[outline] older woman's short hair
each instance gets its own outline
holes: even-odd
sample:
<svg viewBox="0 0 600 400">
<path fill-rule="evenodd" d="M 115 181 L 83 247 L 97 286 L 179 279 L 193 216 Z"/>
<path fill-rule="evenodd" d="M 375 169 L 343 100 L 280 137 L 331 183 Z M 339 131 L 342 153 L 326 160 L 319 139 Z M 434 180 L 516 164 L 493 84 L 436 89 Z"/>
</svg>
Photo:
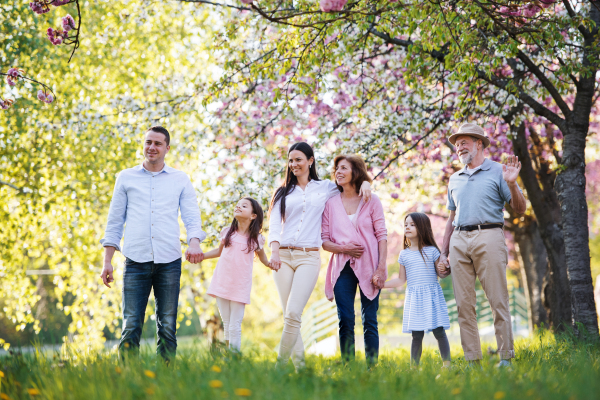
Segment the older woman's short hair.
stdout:
<svg viewBox="0 0 600 400">
<path fill-rule="evenodd" d="M 349 162 L 352 168 L 352 178 L 351 183 L 355 188 L 357 195 L 360 191 L 360 187 L 365 180 L 372 184 L 372 180 L 368 174 L 366 165 L 364 161 L 360 156 L 351 154 L 349 155 L 344 154 L 335 157 L 334 162 L 332 173 L 333 180 L 335 181 L 335 173 L 337 169 L 339 163 L 343 160 Z M 338 185 L 338 190 L 343 191 L 342 187 Z"/>
</svg>

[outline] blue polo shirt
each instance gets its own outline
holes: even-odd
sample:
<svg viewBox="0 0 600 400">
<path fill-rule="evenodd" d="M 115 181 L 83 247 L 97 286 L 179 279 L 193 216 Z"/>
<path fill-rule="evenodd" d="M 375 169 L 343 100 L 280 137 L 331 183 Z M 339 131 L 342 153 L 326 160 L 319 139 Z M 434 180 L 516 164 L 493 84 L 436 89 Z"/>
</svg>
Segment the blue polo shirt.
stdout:
<svg viewBox="0 0 600 400">
<path fill-rule="evenodd" d="M 448 199 L 447 208 L 452 211 L 457 211 L 453 222 L 453 226 L 477 225 L 491 223 L 504 223 L 504 216 L 503 212 L 505 203 L 510 203 L 511 195 L 508 185 L 502 175 L 502 165 L 486 158 L 480 168 L 471 175 L 467 173 L 467 166 L 453 174 L 450 178 L 448 189 Z"/>
</svg>

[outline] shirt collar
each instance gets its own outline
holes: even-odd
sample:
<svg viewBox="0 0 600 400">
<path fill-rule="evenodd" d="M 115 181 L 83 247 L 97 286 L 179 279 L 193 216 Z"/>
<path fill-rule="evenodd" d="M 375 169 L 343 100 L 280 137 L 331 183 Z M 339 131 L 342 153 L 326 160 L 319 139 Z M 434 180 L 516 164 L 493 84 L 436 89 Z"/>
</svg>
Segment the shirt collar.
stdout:
<svg viewBox="0 0 600 400">
<path fill-rule="evenodd" d="M 491 167 L 492 162 L 489 159 L 485 158 L 484 161 L 478 168 L 482 170 L 489 170 Z M 466 173 L 467 169 L 467 165 L 465 165 L 459 174 L 461 174 Z"/>
<path fill-rule="evenodd" d="M 167 166 L 166 163 L 165 163 L 162 170 L 156 173 L 157 175 L 164 172 L 164 173 L 168 173 L 171 172 L 172 168 Z M 139 170 L 148 173 L 154 173 L 152 172 L 147 170 L 143 165 L 143 163 L 135 167 Z"/>
</svg>

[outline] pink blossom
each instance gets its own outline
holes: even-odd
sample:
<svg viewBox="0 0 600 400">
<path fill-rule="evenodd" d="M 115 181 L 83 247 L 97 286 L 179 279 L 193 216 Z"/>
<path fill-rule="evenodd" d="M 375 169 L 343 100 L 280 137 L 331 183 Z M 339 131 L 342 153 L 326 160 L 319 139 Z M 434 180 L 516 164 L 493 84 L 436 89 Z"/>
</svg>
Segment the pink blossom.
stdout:
<svg viewBox="0 0 600 400">
<path fill-rule="evenodd" d="M 547 8 L 552 6 L 555 2 L 557 0 L 540 0 L 540 2 L 543 8 Z"/>
<path fill-rule="evenodd" d="M 391 196 L 393 199 L 398 199 L 399 197 L 398 193 L 392 193 Z"/>
<path fill-rule="evenodd" d="M 49 3 L 56 7 L 61 6 L 67 4 L 71 2 L 71 0 L 55 0 Z"/>
<path fill-rule="evenodd" d="M 347 2 L 347 0 L 320 0 L 320 7 L 323 12 L 342 11 Z"/>
<path fill-rule="evenodd" d="M 522 9 L 522 15 L 527 18 L 529 18 L 533 17 L 541 11 L 541 8 L 535 4 L 531 3 L 530 3 Z"/>
<path fill-rule="evenodd" d="M 67 33 L 59 29 L 48 28 L 47 32 L 47 36 L 50 41 L 53 45 L 58 45 L 62 44 L 63 40 L 67 38 Z"/>
<path fill-rule="evenodd" d="M 11 104 L 11 101 L 7 100 L 4 100 L 0 99 L 0 108 L 5 110 L 9 108 Z"/>
<path fill-rule="evenodd" d="M 11 86 L 15 86 L 17 83 L 19 76 L 21 75 L 19 70 L 16 68 L 12 68 L 7 71 L 7 75 L 6 80 L 10 87 Z"/>
<path fill-rule="evenodd" d="M 33 2 L 29 3 L 29 5 L 32 11 L 37 14 L 42 14 L 46 13 L 50 11 L 48 7 L 44 4 L 36 1 L 37 2 Z"/>
<path fill-rule="evenodd" d="M 247 4 L 248 5 L 252 4 L 253 0 L 240 0 L 243 4 Z"/>
<path fill-rule="evenodd" d="M 65 32 L 68 32 L 74 29 L 75 29 L 75 22 L 73 18 L 73 17 L 68 14 L 66 16 L 62 18 L 62 25 Z"/>
<path fill-rule="evenodd" d="M 47 94 L 42 90 L 40 89 L 37 94 L 37 99 L 46 103 L 52 103 L 54 100 L 54 96 L 51 94 Z"/>
</svg>

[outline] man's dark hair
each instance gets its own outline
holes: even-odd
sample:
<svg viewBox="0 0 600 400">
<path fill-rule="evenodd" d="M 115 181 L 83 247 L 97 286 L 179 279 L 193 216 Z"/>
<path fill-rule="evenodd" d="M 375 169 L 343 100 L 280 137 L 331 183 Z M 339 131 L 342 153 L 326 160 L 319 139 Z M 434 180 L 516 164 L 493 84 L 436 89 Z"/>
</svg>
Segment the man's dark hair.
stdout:
<svg viewBox="0 0 600 400">
<path fill-rule="evenodd" d="M 166 140 L 166 145 L 169 146 L 170 142 L 170 135 L 167 129 L 161 126 L 153 126 L 147 131 L 151 131 L 163 134 L 165 136 Z"/>
</svg>

